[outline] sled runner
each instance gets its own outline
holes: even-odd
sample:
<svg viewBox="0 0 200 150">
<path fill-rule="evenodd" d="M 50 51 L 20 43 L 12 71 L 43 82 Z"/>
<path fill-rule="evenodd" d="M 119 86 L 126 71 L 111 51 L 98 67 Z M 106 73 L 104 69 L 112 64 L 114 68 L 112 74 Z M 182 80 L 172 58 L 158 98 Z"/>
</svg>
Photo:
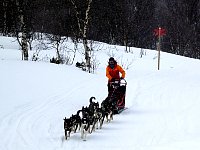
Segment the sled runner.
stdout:
<svg viewBox="0 0 200 150">
<path fill-rule="evenodd" d="M 118 110 L 118 114 L 119 114 L 125 110 L 129 109 L 127 108 L 129 107 L 125 107 L 122 109 Z"/>
<path fill-rule="evenodd" d="M 114 108 L 114 114 L 118 114 L 122 112 L 125 108 L 126 110 L 125 105 L 125 101 L 126 87 L 127 83 L 125 79 L 120 79 L 116 80 L 118 79 L 114 80 L 116 81 L 110 82 L 112 88 L 110 90 L 107 98 L 106 99 L 112 102 L 114 106 L 115 110 Z"/>
</svg>

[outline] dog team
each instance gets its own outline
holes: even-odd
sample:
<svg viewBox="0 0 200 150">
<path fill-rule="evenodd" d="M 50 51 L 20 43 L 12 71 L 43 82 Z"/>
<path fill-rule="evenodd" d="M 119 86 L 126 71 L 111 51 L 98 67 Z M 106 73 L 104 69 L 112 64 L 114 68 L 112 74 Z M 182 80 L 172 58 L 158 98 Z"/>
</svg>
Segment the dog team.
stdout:
<svg viewBox="0 0 200 150">
<path fill-rule="evenodd" d="M 81 135 L 81 140 L 82 138 L 84 142 L 85 141 L 87 140 L 87 136 L 88 132 L 90 134 L 97 129 L 102 128 L 104 121 L 105 117 L 106 119 L 106 121 L 109 122 L 112 120 L 113 120 L 113 116 L 115 107 L 115 103 L 109 99 L 107 98 L 101 103 L 101 107 L 98 102 L 96 102 L 92 101 L 96 99 L 95 97 L 91 97 L 89 100 L 89 106 L 87 107 L 88 106 L 84 107 L 84 105 L 81 110 L 78 110 L 76 114 L 71 116 L 70 118 L 64 118 L 64 126 L 65 138 L 66 140 L 70 138 L 71 131 L 72 132 L 77 133 L 75 132 L 80 131 Z"/>
</svg>

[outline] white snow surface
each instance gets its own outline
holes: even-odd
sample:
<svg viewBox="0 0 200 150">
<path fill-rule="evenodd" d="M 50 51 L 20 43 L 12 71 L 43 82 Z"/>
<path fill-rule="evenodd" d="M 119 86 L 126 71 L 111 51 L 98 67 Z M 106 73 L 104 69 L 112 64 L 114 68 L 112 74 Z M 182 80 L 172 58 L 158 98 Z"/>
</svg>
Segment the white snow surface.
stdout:
<svg viewBox="0 0 200 150">
<path fill-rule="evenodd" d="M 159 150 L 200 150 L 200 87 L 200 60 L 197 60 L 161 52 L 161 63 L 160 70 L 157 70 L 157 52 L 153 50 L 145 50 L 146 54 L 140 59 L 140 49 L 136 48 L 131 48 L 133 53 L 124 53 L 124 47 L 104 44 L 100 50 L 96 52 L 96 59 L 100 64 L 97 70 L 93 75 L 82 71 L 74 66 L 52 64 L 42 61 L 37 62 L 29 61 L 21 61 L 21 52 L 15 38 L 0 37 L 0 69 L 0 150 L 95 150 Z M 114 116 L 114 120 L 109 123 L 104 122 L 103 128 L 97 130 L 88 136 L 86 141 L 81 140 L 80 136 L 80 132 L 72 133 L 70 140 L 64 140 L 63 117 L 69 117 L 84 106 L 88 106 L 90 97 L 95 96 L 97 101 L 101 102 L 107 97 L 107 79 L 105 75 L 105 70 L 109 56 L 108 52 L 113 46 L 112 52 L 117 59 L 119 64 L 126 68 L 127 62 L 132 62 L 131 66 L 126 71 L 127 88 L 126 95 L 126 106 L 128 109 L 119 114 Z M 77 56 L 76 60 L 82 59 Z"/>
</svg>

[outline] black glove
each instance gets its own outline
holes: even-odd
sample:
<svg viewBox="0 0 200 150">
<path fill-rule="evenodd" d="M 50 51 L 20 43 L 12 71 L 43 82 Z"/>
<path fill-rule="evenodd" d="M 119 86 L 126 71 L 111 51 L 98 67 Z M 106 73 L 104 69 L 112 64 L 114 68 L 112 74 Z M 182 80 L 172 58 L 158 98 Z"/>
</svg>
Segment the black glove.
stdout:
<svg viewBox="0 0 200 150">
<path fill-rule="evenodd" d="M 114 82 L 115 80 L 115 78 L 113 78 L 109 81 Z"/>
</svg>

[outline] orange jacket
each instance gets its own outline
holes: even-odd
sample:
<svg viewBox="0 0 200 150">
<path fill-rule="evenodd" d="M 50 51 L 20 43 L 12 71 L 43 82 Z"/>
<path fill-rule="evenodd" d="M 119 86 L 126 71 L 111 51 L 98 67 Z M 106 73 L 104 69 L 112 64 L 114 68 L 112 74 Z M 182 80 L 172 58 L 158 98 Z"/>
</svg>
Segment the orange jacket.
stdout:
<svg viewBox="0 0 200 150">
<path fill-rule="evenodd" d="M 109 81 L 113 78 L 118 79 L 120 79 L 120 74 L 118 73 L 121 73 L 121 77 L 124 78 L 125 78 L 125 72 L 122 68 L 122 67 L 116 64 L 114 68 L 112 69 L 108 66 L 107 65 L 106 72 L 106 76 L 108 77 Z"/>
</svg>

